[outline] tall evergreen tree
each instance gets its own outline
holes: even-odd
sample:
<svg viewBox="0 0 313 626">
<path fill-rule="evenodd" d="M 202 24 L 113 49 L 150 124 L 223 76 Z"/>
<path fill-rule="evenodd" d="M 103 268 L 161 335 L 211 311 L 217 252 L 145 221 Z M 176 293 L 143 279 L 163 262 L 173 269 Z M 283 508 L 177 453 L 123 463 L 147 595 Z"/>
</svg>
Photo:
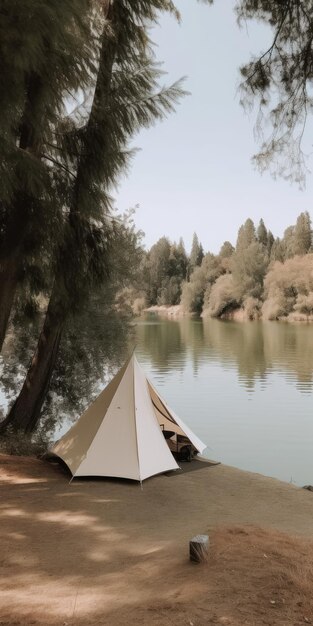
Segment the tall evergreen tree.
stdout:
<svg viewBox="0 0 313 626">
<path fill-rule="evenodd" d="M 182 237 L 180 237 L 177 247 L 177 251 L 178 253 L 182 258 L 186 259 L 186 264 L 187 262 L 187 255 L 185 245 Z"/>
<path fill-rule="evenodd" d="M 180 299 L 182 283 L 187 277 L 188 260 L 183 240 L 181 238 L 178 244 L 170 242 L 166 237 L 162 237 L 151 248 L 147 255 L 145 262 L 145 279 L 147 300 L 150 305 L 175 305 L 179 303 Z"/>
<path fill-rule="evenodd" d="M 231 270 L 232 259 L 234 252 L 234 248 L 230 242 L 229 241 L 225 241 L 221 247 L 221 248 L 218 255 L 219 260 L 221 269 L 221 273 L 229 273 Z M 206 300 L 207 299 L 209 295 L 207 292 L 206 296 Z"/>
<path fill-rule="evenodd" d="M 285 258 L 285 248 L 283 243 L 281 239 L 277 237 L 274 241 L 271 248 L 270 256 L 270 260 L 273 261 L 277 261 L 284 262 Z"/>
<path fill-rule="evenodd" d="M 256 241 L 256 236 L 255 227 L 253 222 L 249 217 L 244 224 L 240 227 L 238 232 L 236 244 L 236 253 L 240 253 L 244 251 L 249 245 Z"/>
<path fill-rule="evenodd" d="M 232 275 L 233 275 L 235 289 L 234 294 L 238 302 L 242 303 L 245 298 L 251 296 L 255 298 L 261 298 L 263 291 L 263 283 L 269 261 L 267 251 L 259 242 L 255 241 L 250 244 L 247 248 L 236 252 L 233 259 Z"/>
<path fill-rule="evenodd" d="M 204 257 L 204 253 L 202 245 L 199 241 L 198 237 L 196 233 L 194 233 L 192 243 L 189 262 L 190 268 L 190 272 L 192 272 L 195 268 L 196 267 L 201 265 L 203 257 Z"/>
<path fill-rule="evenodd" d="M 157 91 L 160 72 L 154 61 L 147 33 L 148 26 L 157 20 L 159 9 L 174 11 L 174 5 L 167 0 L 138 0 L 130 2 L 126 0 L 115 0 L 107 5 L 107 21 L 103 31 L 97 80 L 91 111 L 86 125 L 75 129 L 71 133 L 60 133 L 60 161 L 69 171 L 74 172 L 71 192 L 68 205 L 68 217 L 64 233 L 64 238 L 57 255 L 55 279 L 44 324 L 35 354 L 21 391 L 2 426 L 3 431 L 8 425 L 31 433 L 37 424 L 53 370 L 65 321 L 88 295 L 91 284 L 107 282 L 113 261 L 111 254 L 115 238 L 115 226 L 110 214 L 109 190 L 122 169 L 127 166 L 129 159 L 127 144 L 133 133 L 143 126 L 147 126 L 173 109 L 174 104 L 183 93 L 179 85 Z"/>
<path fill-rule="evenodd" d="M 146 270 L 147 292 L 148 304 L 155 305 L 159 303 L 161 292 L 169 275 L 169 262 L 171 251 L 171 246 L 170 242 L 166 237 L 162 237 L 151 247 L 146 260 Z"/>
<path fill-rule="evenodd" d="M 96 50 L 96 39 L 92 33 L 91 11 L 90 0 L 56 0 L 37 2 L 33 0 L 26 0 L 21 3 L 10 0 L 2 0 L 0 14 L 0 106 L 1 110 L 0 127 L 0 350 L 3 341 L 18 282 L 25 273 L 25 265 L 34 263 L 36 253 L 44 247 L 46 256 L 52 239 L 44 241 L 48 230 L 56 237 L 58 230 L 55 226 L 62 221 L 62 211 L 54 209 L 60 206 L 57 192 L 63 170 L 51 170 L 52 159 L 51 146 L 55 141 L 54 133 L 57 121 L 64 115 L 64 94 L 73 93 L 79 88 L 85 88 L 93 75 Z M 37 280 L 39 271 L 42 264 L 37 264 Z"/>
<path fill-rule="evenodd" d="M 183 242 L 181 240 L 178 246 L 175 242 L 171 245 L 169 258 L 168 261 L 168 271 L 158 301 L 161 304 L 177 305 L 180 301 L 183 281 L 186 279 L 188 264 L 188 259 L 185 251 Z"/>
<path fill-rule="evenodd" d="M 169 262 L 169 269 L 170 275 L 176 276 L 180 282 L 186 279 L 188 260 L 184 245 L 182 240 L 180 240 L 179 244 L 173 243 L 171 247 Z"/>
<path fill-rule="evenodd" d="M 257 236 L 257 240 L 265 247 L 267 247 L 268 241 L 268 235 L 267 230 L 264 223 L 263 219 L 260 219 L 256 234 Z"/>
<path fill-rule="evenodd" d="M 269 261 L 267 249 L 257 238 L 253 221 L 249 217 L 244 224 L 239 228 L 235 253 L 232 259 L 232 271 L 234 282 L 234 294 L 238 302 L 243 302 L 244 298 L 250 296 L 258 298 L 262 295 L 263 287 L 263 281 Z"/>
<path fill-rule="evenodd" d="M 295 236 L 294 238 L 295 231 L 295 227 L 292 225 L 285 229 L 284 234 L 282 240 L 284 259 L 285 260 L 294 256 L 295 244 Z"/>
<path fill-rule="evenodd" d="M 258 126 L 263 130 L 269 126 L 273 130 L 261 146 L 260 152 L 256 157 L 257 162 L 261 168 L 272 168 L 274 173 L 297 181 L 301 183 L 306 175 L 305 156 L 301 147 L 308 114 L 312 112 L 313 97 L 311 87 L 313 76 L 312 49 L 313 14 L 313 0 L 284 1 L 280 0 L 237 0 L 237 10 L 240 21 L 255 20 L 270 26 L 273 34 L 269 47 L 258 55 L 254 51 L 252 59 L 241 69 L 243 79 L 242 90 L 242 97 L 244 104 L 252 105 L 256 100 L 259 104 Z"/>
<path fill-rule="evenodd" d="M 310 251 L 312 243 L 312 237 L 311 220 L 308 212 L 303 212 L 298 216 L 294 231 L 294 255 L 301 255 L 306 254 Z"/>
<path fill-rule="evenodd" d="M 274 237 L 271 231 L 269 230 L 267 234 L 267 249 L 269 256 L 271 253 L 272 247 L 274 243 Z"/>
</svg>

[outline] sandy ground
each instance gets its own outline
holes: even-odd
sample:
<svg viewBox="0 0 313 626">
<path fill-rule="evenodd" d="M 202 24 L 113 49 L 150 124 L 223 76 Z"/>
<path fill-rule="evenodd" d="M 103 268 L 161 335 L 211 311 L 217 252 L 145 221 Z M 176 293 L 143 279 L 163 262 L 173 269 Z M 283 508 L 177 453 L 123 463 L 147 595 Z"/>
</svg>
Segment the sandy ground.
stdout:
<svg viewBox="0 0 313 626">
<path fill-rule="evenodd" d="M 199 464 L 201 469 L 155 477 L 144 482 L 143 490 L 135 483 L 112 480 L 70 481 L 61 467 L 37 460 L 0 455 L 1 502 L 0 545 L 0 625 L 120 626 L 124 625 L 150 626 L 199 626 L 219 624 L 258 626 L 264 624 L 281 626 L 313 623 L 312 589 L 313 579 L 313 493 L 269 478 L 220 465 Z M 209 563 L 204 565 L 191 564 L 188 559 L 188 543 L 192 535 L 209 532 L 211 544 Z"/>
</svg>

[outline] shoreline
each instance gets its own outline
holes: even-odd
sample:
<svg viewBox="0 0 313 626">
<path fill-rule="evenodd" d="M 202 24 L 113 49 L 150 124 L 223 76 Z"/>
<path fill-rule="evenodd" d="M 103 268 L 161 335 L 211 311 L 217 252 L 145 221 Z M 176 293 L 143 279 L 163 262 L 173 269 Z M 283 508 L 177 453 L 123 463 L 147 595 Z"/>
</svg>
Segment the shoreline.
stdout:
<svg viewBox="0 0 313 626">
<path fill-rule="evenodd" d="M 240 308 L 234 310 L 228 313 L 223 314 L 218 317 L 212 317 L 202 312 L 199 316 L 195 313 L 183 311 L 181 305 L 152 305 L 154 306 L 143 308 L 142 313 L 155 313 L 164 317 L 177 319 L 198 317 L 201 319 L 215 319 L 223 321 L 248 322 L 254 321 L 269 322 L 298 323 L 302 324 L 307 323 L 309 324 L 313 322 L 313 316 L 294 312 L 289 314 L 288 316 L 279 317 L 275 320 L 263 319 L 261 315 L 256 319 L 251 319 L 247 314 L 244 309 Z"/>
<path fill-rule="evenodd" d="M 193 313 L 187 313 L 183 312 L 181 305 L 152 305 L 152 306 L 144 308 L 142 312 L 145 313 L 149 313 L 153 312 L 165 317 L 184 318 L 182 317 L 190 318 L 196 315 Z"/>
</svg>

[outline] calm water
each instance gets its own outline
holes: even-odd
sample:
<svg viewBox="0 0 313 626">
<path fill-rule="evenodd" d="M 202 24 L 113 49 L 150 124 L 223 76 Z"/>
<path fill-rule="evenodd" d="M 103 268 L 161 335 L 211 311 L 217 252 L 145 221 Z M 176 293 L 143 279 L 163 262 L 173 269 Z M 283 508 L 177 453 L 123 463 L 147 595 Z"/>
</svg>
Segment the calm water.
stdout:
<svg viewBox="0 0 313 626">
<path fill-rule="evenodd" d="M 313 325 L 305 324 L 266 323 L 256 322 L 239 323 L 214 320 L 183 319 L 178 321 L 165 320 L 151 314 L 138 322 L 136 354 L 145 371 L 167 402 L 194 430 L 208 446 L 206 453 L 208 457 L 240 468 L 258 472 L 300 485 L 313 484 Z"/>
</svg>

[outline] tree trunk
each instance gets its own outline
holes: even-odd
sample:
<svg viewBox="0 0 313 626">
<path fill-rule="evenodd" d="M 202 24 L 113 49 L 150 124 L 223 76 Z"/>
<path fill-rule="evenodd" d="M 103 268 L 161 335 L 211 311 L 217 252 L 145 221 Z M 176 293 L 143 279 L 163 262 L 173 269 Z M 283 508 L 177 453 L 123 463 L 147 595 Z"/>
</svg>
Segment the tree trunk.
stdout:
<svg viewBox="0 0 313 626">
<path fill-rule="evenodd" d="M 2 263 L 0 260 L 0 353 L 2 348 L 11 311 L 18 282 L 18 276 L 19 264 L 18 260 L 15 256 L 4 260 Z"/>
<path fill-rule="evenodd" d="M 20 194 L 15 202 L 15 206 L 11 211 L 10 222 L 6 227 L 5 241 L 1 244 L 0 255 L 0 352 L 1 352 L 15 296 L 16 290 L 18 285 L 21 267 L 23 243 L 27 221 L 27 214 L 23 208 L 23 199 Z"/>
<path fill-rule="evenodd" d="M 24 183 L 22 182 L 21 187 L 17 192 L 9 213 L 4 240 L 1 244 L 0 257 L 0 353 L 3 344 L 19 278 L 19 274 L 23 259 L 23 243 L 28 222 L 31 216 L 31 198 L 24 192 Z M 40 160 L 40 147 L 36 129 L 32 123 L 33 111 L 41 107 L 42 91 L 42 85 L 40 77 L 30 74 L 26 82 L 27 94 L 24 111 L 22 116 L 18 143 L 21 150 L 31 152 L 34 157 Z M 17 170 L 16 175 L 20 180 L 20 174 Z"/>
<path fill-rule="evenodd" d="M 61 313 L 61 309 L 56 315 L 55 308 L 55 299 L 51 297 L 43 328 L 40 335 L 36 350 L 22 388 L 20 393 L 4 421 L 0 425 L 0 433 L 4 433 L 9 425 L 16 431 L 20 430 L 26 433 L 32 433 L 36 428 L 49 385 L 54 368 L 57 356 L 64 323 L 64 319 Z"/>
</svg>

